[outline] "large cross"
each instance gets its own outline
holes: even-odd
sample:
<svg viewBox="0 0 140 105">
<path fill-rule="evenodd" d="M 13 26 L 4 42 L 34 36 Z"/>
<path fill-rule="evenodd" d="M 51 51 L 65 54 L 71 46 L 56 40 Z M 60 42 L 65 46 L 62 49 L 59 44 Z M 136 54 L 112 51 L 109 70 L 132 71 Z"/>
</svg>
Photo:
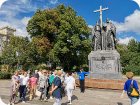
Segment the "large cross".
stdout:
<svg viewBox="0 0 140 105">
<path fill-rule="evenodd" d="M 110 8 L 102 8 L 102 7 L 101 5 L 99 10 L 95 10 L 94 12 L 100 12 L 100 25 L 102 29 L 103 23 L 102 16 L 102 12 L 109 9 Z"/>
</svg>

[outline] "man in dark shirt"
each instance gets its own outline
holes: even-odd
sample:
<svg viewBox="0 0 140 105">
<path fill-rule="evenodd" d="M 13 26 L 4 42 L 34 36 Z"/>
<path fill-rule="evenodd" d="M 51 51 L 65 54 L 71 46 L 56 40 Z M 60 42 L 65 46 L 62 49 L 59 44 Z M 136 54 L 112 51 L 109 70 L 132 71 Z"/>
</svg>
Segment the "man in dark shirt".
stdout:
<svg viewBox="0 0 140 105">
<path fill-rule="evenodd" d="M 61 69 L 60 71 L 59 69 L 57 72 L 57 75 L 54 80 L 52 86 L 52 91 L 51 89 L 50 94 L 52 94 L 55 99 L 55 103 L 52 105 L 61 105 L 62 96 L 61 89 L 61 85 L 62 85 L 60 77 L 61 77 L 62 73 Z"/>
</svg>

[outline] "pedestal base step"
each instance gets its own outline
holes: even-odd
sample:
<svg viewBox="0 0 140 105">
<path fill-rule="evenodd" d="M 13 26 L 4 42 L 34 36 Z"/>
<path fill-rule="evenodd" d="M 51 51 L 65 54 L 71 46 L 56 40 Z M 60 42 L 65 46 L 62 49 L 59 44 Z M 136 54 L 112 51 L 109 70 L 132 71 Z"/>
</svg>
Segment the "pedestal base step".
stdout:
<svg viewBox="0 0 140 105">
<path fill-rule="evenodd" d="M 86 78 L 85 81 L 85 85 L 87 88 L 91 88 L 106 89 L 111 89 L 118 90 L 122 90 L 124 86 L 125 80 L 114 80 L 100 79 L 90 79 Z M 79 86 L 79 80 L 76 81 Z"/>
</svg>

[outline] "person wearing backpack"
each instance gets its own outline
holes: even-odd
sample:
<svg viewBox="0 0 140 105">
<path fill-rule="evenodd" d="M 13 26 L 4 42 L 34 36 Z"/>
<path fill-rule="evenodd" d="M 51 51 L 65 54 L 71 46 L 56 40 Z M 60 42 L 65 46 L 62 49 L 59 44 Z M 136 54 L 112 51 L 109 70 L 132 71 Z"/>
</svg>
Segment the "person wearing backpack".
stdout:
<svg viewBox="0 0 140 105">
<path fill-rule="evenodd" d="M 121 95 L 121 97 L 122 99 L 125 92 L 126 92 L 131 101 L 131 105 L 135 104 L 138 100 L 139 98 L 139 89 L 138 84 L 136 80 L 133 80 L 133 76 L 134 76 L 133 72 L 127 72 L 126 75 L 126 77 L 129 79 L 125 82 L 123 91 Z"/>
</svg>

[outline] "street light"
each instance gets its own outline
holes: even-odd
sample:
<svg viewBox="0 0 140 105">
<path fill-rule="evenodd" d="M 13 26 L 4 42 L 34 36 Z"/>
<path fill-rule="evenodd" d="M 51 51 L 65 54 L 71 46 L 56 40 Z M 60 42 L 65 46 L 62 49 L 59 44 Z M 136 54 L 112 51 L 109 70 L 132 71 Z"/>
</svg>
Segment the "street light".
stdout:
<svg viewBox="0 0 140 105">
<path fill-rule="evenodd" d="M 19 53 L 20 52 L 16 51 L 16 57 L 18 58 L 17 69 L 18 71 L 19 67 Z"/>
</svg>

